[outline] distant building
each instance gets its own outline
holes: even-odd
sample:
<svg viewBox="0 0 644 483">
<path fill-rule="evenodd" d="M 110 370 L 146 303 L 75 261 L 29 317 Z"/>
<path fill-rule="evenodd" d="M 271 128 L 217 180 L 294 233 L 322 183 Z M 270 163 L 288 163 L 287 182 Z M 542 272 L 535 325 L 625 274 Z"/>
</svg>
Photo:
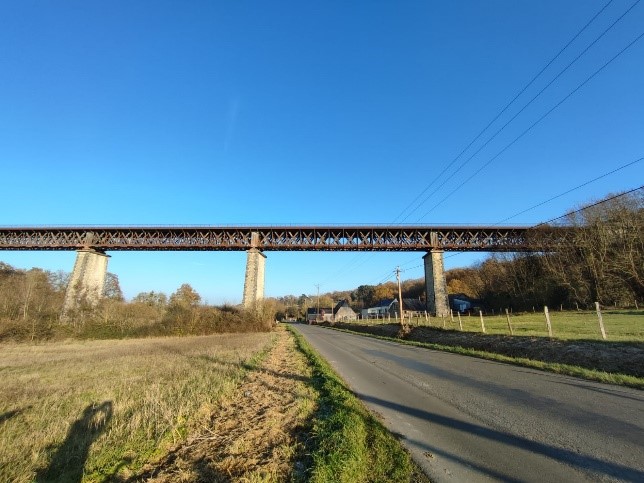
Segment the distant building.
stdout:
<svg viewBox="0 0 644 483">
<path fill-rule="evenodd" d="M 362 310 L 362 319 L 379 319 L 386 318 L 391 315 L 394 315 L 394 310 L 392 310 L 392 306 L 396 299 L 385 299 L 380 301 L 376 306 Z"/>
<path fill-rule="evenodd" d="M 424 314 L 427 310 L 426 302 L 418 299 L 403 299 L 403 308 L 405 315 L 409 315 L 410 312 L 415 315 Z M 394 300 L 392 305 L 392 309 L 396 314 L 400 312 L 398 300 Z M 391 315 L 394 315 L 393 311 Z"/>
<path fill-rule="evenodd" d="M 337 304 L 333 310 L 333 317 L 335 322 L 357 320 L 357 315 L 353 309 L 349 305 L 348 300 L 342 300 Z"/>
<path fill-rule="evenodd" d="M 467 312 L 477 307 L 480 307 L 481 303 L 480 301 L 472 298 L 462 293 L 452 294 L 448 295 L 450 308 L 455 311 L 461 312 L 462 313 Z"/>
<path fill-rule="evenodd" d="M 357 320 L 357 315 L 353 309 L 349 305 L 348 301 L 344 300 L 337 303 L 335 307 L 332 308 L 328 307 L 320 307 L 319 314 L 316 307 L 308 308 L 307 311 L 306 321 L 309 323 L 313 323 L 325 321 L 325 322 L 344 321 Z"/>
<path fill-rule="evenodd" d="M 317 322 L 326 321 L 330 322 L 333 321 L 333 309 L 330 307 L 324 308 L 320 306 L 319 313 L 317 307 L 312 307 L 307 309 L 307 313 L 306 320 L 309 324 Z"/>
</svg>

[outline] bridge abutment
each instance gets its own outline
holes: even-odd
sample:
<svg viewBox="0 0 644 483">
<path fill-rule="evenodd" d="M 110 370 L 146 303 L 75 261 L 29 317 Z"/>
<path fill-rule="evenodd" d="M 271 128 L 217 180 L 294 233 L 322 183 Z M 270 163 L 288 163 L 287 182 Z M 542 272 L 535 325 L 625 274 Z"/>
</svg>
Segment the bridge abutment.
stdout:
<svg viewBox="0 0 644 483">
<path fill-rule="evenodd" d="M 425 281 L 428 312 L 441 316 L 445 316 L 449 315 L 449 304 L 446 280 L 444 271 L 443 250 L 439 250 L 433 249 L 424 256 Z"/>
<path fill-rule="evenodd" d="M 107 272 L 107 268 L 109 256 L 102 251 L 90 248 L 85 248 L 77 251 L 77 255 L 74 267 L 67 288 L 63 308 L 63 315 L 76 308 L 83 303 L 87 303 L 92 306 L 97 304 L 103 296 L 103 291 Z"/>
<path fill-rule="evenodd" d="M 251 244 L 252 248 L 247 251 L 247 262 L 245 276 L 244 288 L 242 304 L 244 308 L 254 308 L 258 302 L 264 298 L 265 274 L 265 267 L 266 257 L 258 247 L 259 241 L 259 235 L 256 231 L 251 234 Z"/>
</svg>

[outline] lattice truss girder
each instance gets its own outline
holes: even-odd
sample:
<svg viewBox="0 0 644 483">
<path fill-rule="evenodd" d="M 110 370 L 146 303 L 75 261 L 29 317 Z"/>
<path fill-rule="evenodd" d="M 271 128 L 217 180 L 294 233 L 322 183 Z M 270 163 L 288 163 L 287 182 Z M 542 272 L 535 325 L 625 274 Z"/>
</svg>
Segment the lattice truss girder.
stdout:
<svg viewBox="0 0 644 483">
<path fill-rule="evenodd" d="M 552 250 L 564 243 L 570 243 L 574 234 L 571 229 L 550 227 L 536 229 L 516 227 L 393 227 L 376 226 L 372 227 L 170 227 L 158 228 L 131 227 L 23 228 L 0 228 L 0 250 L 69 250 L 85 248 L 93 248 L 103 250 L 247 250 L 252 247 L 267 251 L 427 251 L 433 249 L 452 251 L 535 251 Z"/>
</svg>

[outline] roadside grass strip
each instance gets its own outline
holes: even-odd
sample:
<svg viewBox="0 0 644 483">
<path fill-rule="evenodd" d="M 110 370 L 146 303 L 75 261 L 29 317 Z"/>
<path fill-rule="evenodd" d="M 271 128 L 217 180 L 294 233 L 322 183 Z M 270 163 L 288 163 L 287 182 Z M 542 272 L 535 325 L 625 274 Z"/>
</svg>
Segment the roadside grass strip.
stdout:
<svg viewBox="0 0 644 483">
<path fill-rule="evenodd" d="M 311 437 L 308 444 L 311 457 L 307 480 L 315 483 L 338 482 L 356 483 L 365 482 L 395 482 L 428 481 L 416 466 L 407 452 L 400 443 L 363 405 L 353 394 L 331 368 L 297 332 L 289 326 L 289 330 L 294 335 L 298 349 L 305 355 L 312 367 L 311 385 L 319 392 L 318 408 L 311 423 Z"/>
<path fill-rule="evenodd" d="M 420 342 L 350 330 L 336 327 L 324 327 L 324 328 L 393 342 L 463 355 L 489 360 L 507 363 L 519 366 L 533 368 L 558 374 L 571 376 L 598 382 L 623 386 L 639 389 L 644 389 L 644 378 L 628 375 L 585 368 L 568 364 L 546 362 L 533 359 L 509 356 L 497 353 L 455 346 L 450 346 L 426 342 Z"/>
</svg>

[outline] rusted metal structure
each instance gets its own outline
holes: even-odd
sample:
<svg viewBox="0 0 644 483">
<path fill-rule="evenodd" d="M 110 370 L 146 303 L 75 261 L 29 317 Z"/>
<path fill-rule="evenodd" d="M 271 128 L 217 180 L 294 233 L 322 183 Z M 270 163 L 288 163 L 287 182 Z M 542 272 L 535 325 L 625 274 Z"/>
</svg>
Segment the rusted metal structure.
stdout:
<svg viewBox="0 0 644 483">
<path fill-rule="evenodd" d="M 205 227 L 201 226 L 185 227 L 0 227 L 0 250 L 77 250 L 77 259 L 72 276 L 73 283 L 68 288 L 65 301 L 65 312 L 72 311 L 83 297 L 93 303 L 98 303 L 107 268 L 106 251 L 153 251 L 157 250 L 206 251 L 247 251 L 248 256 L 244 288 L 243 305 L 248 308 L 255 306 L 264 298 L 265 260 L 267 251 L 407 251 L 426 252 L 424 259 L 428 311 L 445 316 L 449 309 L 443 262 L 443 251 L 523 252 L 556 250 L 558 246 L 569 242 L 570 229 L 541 226 L 537 228 L 519 227 L 473 227 L 395 226 L 315 226 L 309 227 L 287 226 Z"/>
<path fill-rule="evenodd" d="M 0 227 L 0 250 L 77 250 L 90 248 L 101 252 L 131 250 L 145 251 L 164 250 L 199 251 L 244 251 L 254 248 L 264 251 L 412 251 L 427 252 L 431 250 L 454 251 L 517 252 L 552 250 L 567 242 L 571 230 L 554 227 L 475 227 L 395 226 L 304 226 L 190 227 Z"/>
</svg>

